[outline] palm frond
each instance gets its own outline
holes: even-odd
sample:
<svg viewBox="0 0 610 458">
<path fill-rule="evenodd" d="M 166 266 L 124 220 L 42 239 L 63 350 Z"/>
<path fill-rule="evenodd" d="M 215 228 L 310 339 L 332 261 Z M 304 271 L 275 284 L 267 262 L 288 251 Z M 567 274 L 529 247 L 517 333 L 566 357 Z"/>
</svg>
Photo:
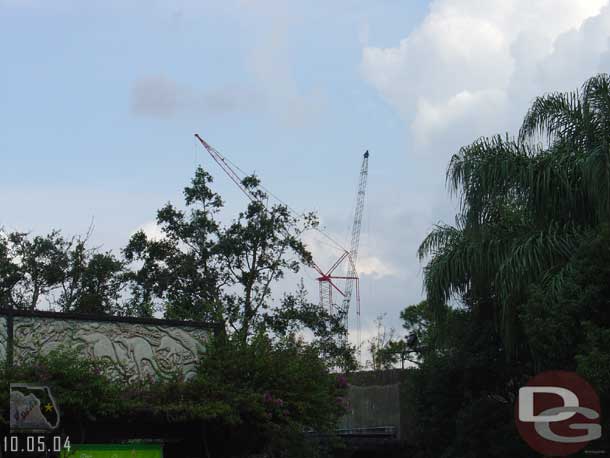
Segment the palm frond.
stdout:
<svg viewBox="0 0 610 458">
<path fill-rule="evenodd" d="M 608 122 L 610 122 L 610 76 L 607 74 L 600 74 L 591 78 L 585 82 L 582 89 L 583 99 L 591 112 L 595 114 L 600 126 L 605 128 L 608 133 Z"/>
<path fill-rule="evenodd" d="M 579 92 L 575 91 L 568 93 L 550 93 L 535 99 L 527 113 L 522 124 L 519 134 L 519 141 L 523 143 L 529 140 L 536 140 L 545 136 L 550 141 L 558 136 L 565 137 L 571 137 L 580 133 L 584 124 L 583 119 L 583 110 Z"/>
<path fill-rule="evenodd" d="M 498 292 L 498 297 L 501 303 L 508 304 L 512 296 L 523 294 L 528 285 L 544 277 L 547 272 L 565 264 L 576 251 L 585 232 L 583 228 L 572 224 L 565 226 L 559 223 L 551 223 L 546 228 L 524 233 L 511 239 L 501 260 L 495 281 Z"/>
<path fill-rule="evenodd" d="M 447 246 L 449 245 L 461 235 L 458 228 L 444 224 L 437 224 L 421 243 L 418 249 L 418 256 L 421 261 L 428 256 L 434 256 L 441 251 Z"/>
</svg>

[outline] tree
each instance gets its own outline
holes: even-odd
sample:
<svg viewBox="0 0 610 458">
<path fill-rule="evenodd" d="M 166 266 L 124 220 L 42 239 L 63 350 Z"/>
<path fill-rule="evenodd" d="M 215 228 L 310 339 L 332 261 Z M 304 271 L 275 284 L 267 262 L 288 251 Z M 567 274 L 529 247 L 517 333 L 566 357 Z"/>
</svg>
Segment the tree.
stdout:
<svg viewBox="0 0 610 458">
<path fill-rule="evenodd" d="M 520 308 L 519 315 L 530 350 L 533 364 L 536 371 L 548 370 L 560 367 L 567 370 L 577 370 L 585 375 L 601 394 L 607 391 L 606 381 L 610 373 L 604 374 L 609 364 L 603 360 L 608 357 L 603 349 L 610 329 L 610 227 L 604 224 L 585 241 L 563 271 L 555 274 L 562 276 L 559 290 L 547 289 L 544 284 L 533 285 L 528 300 Z"/>
<path fill-rule="evenodd" d="M 125 285 L 123 263 L 110 252 L 101 252 L 97 249 L 87 247 L 89 235 L 67 239 L 56 230 L 46 235 L 33 236 L 22 232 L 0 233 L 0 305 L 21 309 L 33 310 L 44 304 L 52 308 L 58 308 L 62 311 L 101 314 L 124 314 L 122 291 Z"/>
<path fill-rule="evenodd" d="M 329 435 L 334 434 L 338 418 L 345 413 L 345 403 L 346 387 L 337 376 L 329 372 L 326 362 L 320 358 L 317 349 L 292 336 L 272 340 L 263 332 L 257 331 L 247 343 L 234 339 L 221 343 L 217 341 L 210 346 L 194 382 L 198 392 L 213 400 L 220 400 L 224 407 L 223 415 L 209 421 L 207 440 L 216 443 L 216 453 L 212 456 L 245 456 L 249 453 L 263 453 L 268 456 L 313 457 L 318 456 L 306 439 L 304 431 L 313 431 Z"/>
<path fill-rule="evenodd" d="M 404 338 L 397 338 L 394 331 L 390 329 L 389 336 L 382 324 L 383 315 L 379 316 L 376 322 L 378 327 L 378 337 L 372 341 L 371 350 L 373 354 L 374 367 L 378 369 L 385 369 L 393 367 L 400 361 L 402 369 L 407 361 L 417 366 L 421 365 L 426 357 L 447 355 L 462 341 L 463 321 L 469 314 L 469 310 L 462 308 L 452 308 L 446 305 L 435 309 L 431 308 L 426 300 L 419 303 L 408 306 L 400 312 L 402 326 L 406 333 Z"/>
<path fill-rule="evenodd" d="M 395 329 L 386 329 L 384 322 L 387 313 L 378 314 L 374 322 L 376 329 L 376 335 L 368 341 L 368 349 L 371 355 L 371 359 L 367 364 L 374 370 L 379 370 L 391 368 L 400 358 L 399 354 L 394 351 L 397 349 L 397 341 L 394 340 Z"/>
<path fill-rule="evenodd" d="M 279 307 L 268 313 L 264 313 L 262 328 L 277 336 L 294 336 L 301 335 L 308 331 L 311 335 L 309 345 L 316 350 L 329 368 L 335 369 L 340 368 L 345 371 L 357 370 L 358 364 L 355 358 L 355 349 L 349 345 L 345 338 L 347 331 L 344 318 L 341 314 L 333 314 L 319 304 L 315 304 L 309 301 L 306 289 L 302 279 L 295 293 L 285 294 Z"/>
<path fill-rule="evenodd" d="M 462 204 L 455 225 L 438 225 L 420 245 L 419 258 L 429 260 L 424 270 L 427 303 L 402 312 L 407 325 L 431 341 L 432 351 L 423 351 L 420 369 L 414 372 L 413 391 L 421 456 L 528 456 L 528 452 L 517 439 L 513 421 L 513 404 L 517 391 L 533 374 L 546 369 L 578 370 L 599 390 L 603 411 L 608 404 L 610 318 L 608 304 L 610 277 L 609 193 L 610 79 L 606 74 L 588 79 L 580 92 L 546 95 L 535 100 L 525 118 L 518 139 L 498 137 L 480 139 L 462 150 L 451 159 L 447 175 L 451 190 L 459 195 Z M 460 300 L 460 309 L 445 306 L 451 298 Z"/>
<path fill-rule="evenodd" d="M 17 308 L 32 310 L 56 288 L 58 287 L 62 279 L 65 262 L 64 241 L 58 230 L 44 236 L 37 236 L 30 238 L 27 233 L 14 232 L 0 235 L 4 240 L 1 256 L 4 265 L 3 269 L 5 277 L 3 282 L 6 286 L 4 297 L 10 306 Z"/>
<path fill-rule="evenodd" d="M 184 189 L 185 200 L 189 213 L 179 210 L 169 203 L 157 212 L 157 223 L 161 229 L 163 237 L 159 239 L 150 239 L 142 230 L 133 235 L 123 253 L 128 263 L 138 262 L 139 266 L 129 274 L 132 283 L 133 305 L 147 309 L 161 308 L 167 318 L 199 320 L 220 323 L 225 326 L 226 310 L 222 303 L 222 289 L 229 281 L 221 261 L 219 249 L 219 239 L 221 235 L 221 228 L 215 218 L 223 205 L 221 198 L 208 187 L 213 178 L 206 172 L 198 167 L 190 187 Z"/>
<path fill-rule="evenodd" d="M 125 286 L 125 278 L 124 264 L 110 252 L 101 253 L 94 249 L 88 249 L 86 245 L 86 239 L 75 238 L 70 241 L 65 250 L 66 259 L 62 279 L 59 287 L 60 293 L 54 304 L 60 307 L 61 311 L 72 312 L 113 315 L 120 314 L 132 314 L 125 310 L 122 298 L 122 291 Z"/>
<path fill-rule="evenodd" d="M 447 175 L 449 186 L 461 198 L 461 210 L 455 226 L 438 225 L 419 246 L 420 259 L 430 258 L 425 270 L 425 284 L 431 306 L 442 305 L 452 296 L 471 296 L 481 312 L 496 316 L 504 329 L 504 337 L 511 346 L 518 341 L 517 308 L 526 296 L 529 285 L 563 269 L 586 237 L 587 232 L 609 218 L 608 197 L 610 190 L 607 174 L 610 109 L 609 77 L 601 74 L 586 82 L 581 92 L 547 95 L 536 99 L 526 116 L 518 139 L 497 137 L 481 139 L 462 149 L 451 161 Z M 547 134 L 548 147 L 531 143 L 538 134 Z M 561 276 L 553 276 L 555 282 L 561 282 Z"/>
<path fill-rule="evenodd" d="M 259 180 L 252 176 L 244 178 L 243 184 L 254 198 L 230 224 L 223 226 L 217 221 L 223 206 L 222 198 L 211 189 L 212 177 L 199 167 L 190 185 L 184 189 L 186 210 L 180 210 L 169 203 L 159 211 L 156 219 L 164 237 L 154 240 L 142 232 L 135 233 L 124 251 L 127 261 L 141 264 L 129 274 L 136 293 L 134 297 L 144 304 L 158 304 L 168 318 L 199 320 L 214 322 L 222 335 L 230 335 L 244 342 L 261 329 L 265 329 L 279 336 L 294 335 L 306 329 L 313 331 L 314 341 L 320 352 L 335 362 L 341 360 L 353 367 L 353 352 L 337 338 L 346 332 L 338 318 L 308 301 L 302 284 L 296 294 L 289 294 L 276 303 L 272 297 L 272 286 L 288 272 L 297 273 L 302 265 L 311 263 L 311 256 L 301 239 L 302 233 L 318 223 L 312 214 L 294 217 L 284 205 L 267 205 L 267 195 L 259 187 Z"/>
<path fill-rule="evenodd" d="M 428 347 L 422 349 L 416 368 L 408 371 L 405 376 L 409 389 L 405 391 L 407 409 L 417 421 L 411 434 L 419 457 L 507 456 L 529 456 L 527 446 L 519 440 L 514 424 L 513 402 L 518 388 L 514 381 L 522 372 L 518 361 L 507 363 L 503 346 L 492 320 L 483 320 L 469 308 L 455 309 L 447 308 L 447 318 L 436 324 L 438 315 L 426 307 L 426 302 L 405 308 L 407 316 L 406 326 L 416 323 L 424 341 L 429 342 Z M 443 338 L 430 338 L 436 333 L 435 326 L 443 329 Z"/>
<path fill-rule="evenodd" d="M 228 322 L 244 341 L 256 327 L 263 324 L 263 312 L 271 307 L 271 286 L 288 272 L 297 273 L 301 264 L 311 264 L 311 255 L 300 238 L 302 233 L 318 224 L 312 213 L 299 218 L 293 216 L 285 205 L 266 206 L 267 195 L 259 189 L 259 181 L 255 176 L 245 177 L 242 184 L 255 196 L 255 200 L 249 203 L 247 209 L 239 214 L 236 220 L 222 232 L 219 241 L 219 249 L 222 259 L 222 265 L 226 270 L 230 285 L 239 287 L 239 292 L 225 295 L 225 300 L 229 306 L 228 316 L 239 317 Z M 234 325 L 239 320 L 238 328 Z"/>
<path fill-rule="evenodd" d="M 14 288 L 21 279 L 21 276 L 18 265 L 14 262 L 11 251 L 11 247 L 9 243 L 8 236 L 0 230 L 0 307 L 12 306 L 14 304 L 13 293 Z"/>
</svg>

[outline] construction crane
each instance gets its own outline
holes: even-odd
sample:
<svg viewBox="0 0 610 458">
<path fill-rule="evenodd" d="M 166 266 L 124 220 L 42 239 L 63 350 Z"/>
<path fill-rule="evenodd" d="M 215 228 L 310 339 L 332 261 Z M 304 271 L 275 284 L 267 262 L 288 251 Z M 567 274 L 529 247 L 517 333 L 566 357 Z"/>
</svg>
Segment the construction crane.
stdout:
<svg viewBox="0 0 610 458">
<path fill-rule="evenodd" d="M 353 289 L 354 281 L 350 278 L 358 275 L 356 269 L 358 256 L 360 237 L 366 190 L 368 175 L 368 164 L 369 154 L 368 150 L 364 153 L 361 168 L 356 203 L 354 219 L 352 229 L 352 235 L 350 249 L 350 261 L 348 265 L 348 271 L 345 289 L 346 293 L 343 302 L 343 309 L 348 311 Z M 357 289 L 357 314 L 360 315 L 360 304 L 359 289 Z M 356 287 L 360 283 L 356 281 Z"/>
<path fill-rule="evenodd" d="M 355 286 L 358 321 L 360 316 L 359 278 L 356 267 L 364 203 L 368 172 L 368 164 L 369 152 L 365 151 L 363 159 L 360 175 L 352 233 L 350 251 L 346 250 L 327 234 L 318 229 L 321 234 L 329 239 L 343 251 L 341 255 L 337 260 L 327 271 L 323 271 L 316 262 L 312 260 L 311 267 L 317 272 L 320 291 L 320 305 L 334 314 L 342 313 L 346 330 L 348 326 L 348 315 L 353 291 Z M 257 197 L 243 185 L 242 180 L 226 158 L 197 134 L 194 134 L 196 138 L 208 152 L 213 159 L 245 195 L 252 201 L 260 201 Z M 335 270 L 347 260 L 347 274 L 340 276 L 334 275 Z M 333 296 L 333 289 L 342 297 L 340 307 L 335 302 Z M 345 281 L 343 290 L 338 286 L 336 280 L 341 280 Z"/>
<path fill-rule="evenodd" d="M 318 279 L 320 290 L 320 305 L 328 309 L 331 313 L 341 314 L 347 331 L 350 306 L 355 286 L 356 300 L 356 312 L 359 323 L 360 312 L 359 276 L 357 270 L 357 262 L 363 212 L 368 174 L 368 164 L 369 154 L 368 150 L 364 153 L 360 171 L 352 233 L 350 251 L 345 251 L 331 267 L 328 271 L 322 272 L 316 265 L 316 269 L 321 275 Z M 336 276 L 332 273 L 347 259 L 347 273 L 343 276 Z M 336 304 L 333 298 L 333 290 L 337 291 L 342 298 L 340 305 Z M 340 289 L 334 280 L 344 280 L 344 289 Z"/>
</svg>

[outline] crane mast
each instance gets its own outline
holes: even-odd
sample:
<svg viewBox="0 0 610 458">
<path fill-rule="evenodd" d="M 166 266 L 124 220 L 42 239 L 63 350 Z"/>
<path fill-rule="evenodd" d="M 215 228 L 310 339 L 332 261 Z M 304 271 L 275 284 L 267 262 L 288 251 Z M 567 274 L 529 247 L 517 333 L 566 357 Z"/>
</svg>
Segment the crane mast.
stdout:
<svg viewBox="0 0 610 458">
<path fill-rule="evenodd" d="M 345 289 L 345 295 L 343 299 L 342 308 L 346 316 L 346 321 L 353 291 L 354 283 L 358 286 L 358 274 L 356 269 L 358 256 L 361 229 L 368 173 L 368 163 L 369 153 L 368 150 L 364 153 L 360 173 L 359 181 L 351 239 L 350 252 Z M 356 293 L 357 315 L 360 316 L 360 304 L 359 291 L 357 287 Z"/>
<path fill-rule="evenodd" d="M 322 275 L 317 278 L 320 289 L 320 305 L 333 313 L 342 317 L 346 331 L 348 330 L 349 320 L 349 311 L 353 293 L 355 288 L 356 308 L 359 335 L 360 304 L 359 279 L 357 268 L 357 262 L 363 212 L 368 174 L 368 164 L 369 154 L 368 149 L 364 154 L 360 171 L 351 240 L 350 251 L 345 250 L 328 271 L 324 273 L 315 265 L 316 270 Z M 332 273 L 347 259 L 347 273 L 343 276 L 337 276 Z M 333 297 L 333 289 L 341 295 L 341 303 L 337 305 Z M 333 280 L 345 280 L 343 289 L 339 288 Z M 358 347 L 360 344 L 360 338 L 358 334 Z"/>
</svg>

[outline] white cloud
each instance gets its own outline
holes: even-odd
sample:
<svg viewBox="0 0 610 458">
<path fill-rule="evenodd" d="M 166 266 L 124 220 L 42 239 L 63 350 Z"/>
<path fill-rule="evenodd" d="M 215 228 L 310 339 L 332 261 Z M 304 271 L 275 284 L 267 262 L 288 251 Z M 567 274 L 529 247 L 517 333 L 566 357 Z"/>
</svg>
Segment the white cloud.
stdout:
<svg viewBox="0 0 610 458">
<path fill-rule="evenodd" d="M 343 252 L 335 243 L 317 231 L 309 231 L 304 235 L 303 239 L 312 254 L 314 260 L 324 272 L 330 268 L 339 258 Z M 389 260 L 384 259 L 380 256 L 367 254 L 374 252 L 361 242 L 359 251 L 361 254 L 357 261 L 357 269 L 360 276 L 365 275 L 378 279 L 390 276 L 395 276 L 399 273 Z M 345 259 L 333 273 L 339 276 L 344 275 L 348 267 L 348 263 Z M 341 243 L 342 237 L 335 233 L 329 233 L 333 240 Z"/>
<path fill-rule="evenodd" d="M 388 262 L 383 262 L 380 258 L 372 256 L 367 256 L 365 257 L 360 257 L 357 263 L 358 265 L 358 271 L 360 275 L 367 275 L 377 279 L 388 276 L 395 276 L 399 272 Z"/>
<path fill-rule="evenodd" d="M 553 87 L 560 89 L 591 76 L 592 72 L 609 70 L 607 64 L 602 66 L 601 57 L 609 51 L 610 27 L 610 6 L 606 6 L 599 14 L 589 19 L 577 30 L 572 30 L 559 36 L 554 44 L 553 52 L 543 58 L 538 67 L 538 74 L 539 84 L 549 82 Z"/>
<path fill-rule="evenodd" d="M 437 133 L 466 120 L 476 123 L 479 131 L 488 127 L 489 121 L 494 119 L 494 114 L 504 109 L 508 100 L 506 95 L 503 91 L 494 89 L 486 89 L 472 92 L 464 90 L 436 104 L 425 97 L 418 98 L 416 106 L 417 115 L 411 124 L 416 139 L 421 143 L 429 143 Z"/>
<path fill-rule="evenodd" d="M 487 135 L 515 127 L 532 97 L 546 91 L 574 89 L 588 77 L 600 70 L 600 58 L 608 49 L 609 25 L 608 0 L 573 1 L 569 0 L 437 0 L 432 3 L 424 21 L 395 47 L 383 48 L 368 46 L 363 49 L 362 70 L 364 76 L 399 113 L 410 127 L 414 137 L 422 145 L 453 141 L 455 149 L 481 135 Z"/>
</svg>

